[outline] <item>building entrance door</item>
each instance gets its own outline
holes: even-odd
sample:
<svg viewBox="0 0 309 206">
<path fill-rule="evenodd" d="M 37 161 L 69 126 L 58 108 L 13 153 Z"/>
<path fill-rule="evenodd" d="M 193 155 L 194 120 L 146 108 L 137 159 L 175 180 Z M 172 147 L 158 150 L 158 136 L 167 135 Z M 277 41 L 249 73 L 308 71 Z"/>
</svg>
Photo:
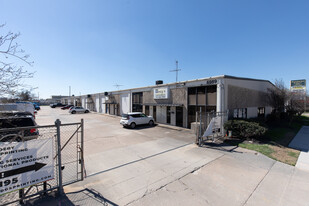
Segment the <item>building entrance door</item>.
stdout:
<svg viewBox="0 0 309 206">
<path fill-rule="evenodd" d="M 167 124 L 170 124 L 171 122 L 171 107 L 169 106 L 167 106 L 166 114 L 167 120 Z"/>
<path fill-rule="evenodd" d="M 156 106 L 153 106 L 153 117 L 156 122 Z"/>
<path fill-rule="evenodd" d="M 183 126 L 183 107 L 176 107 L 176 126 L 184 127 Z"/>
</svg>

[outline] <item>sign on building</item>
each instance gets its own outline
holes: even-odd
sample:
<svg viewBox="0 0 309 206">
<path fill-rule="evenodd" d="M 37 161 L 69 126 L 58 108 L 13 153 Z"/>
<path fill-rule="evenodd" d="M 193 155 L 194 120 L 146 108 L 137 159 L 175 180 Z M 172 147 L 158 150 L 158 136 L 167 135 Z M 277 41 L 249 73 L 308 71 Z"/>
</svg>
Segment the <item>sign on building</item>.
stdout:
<svg viewBox="0 0 309 206">
<path fill-rule="evenodd" d="M 306 90 L 306 80 L 304 79 L 300 80 L 291 80 L 290 90 L 293 92 L 295 91 L 298 92 L 305 92 Z"/>
<path fill-rule="evenodd" d="M 155 88 L 154 91 L 154 99 L 168 99 L 169 95 L 169 91 L 167 87 L 164 87 L 160 88 Z"/>
<path fill-rule="evenodd" d="M 42 140 L 34 140 L 23 142 L 19 142 L 9 143 L 5 142 L 0 144 L 0 195 L 16 190 L 31 186 L 44 181 L 50 180 L 54 178 L 53 151 L 53 143 L 52 139 L 46 139 Z"/>
</svg>

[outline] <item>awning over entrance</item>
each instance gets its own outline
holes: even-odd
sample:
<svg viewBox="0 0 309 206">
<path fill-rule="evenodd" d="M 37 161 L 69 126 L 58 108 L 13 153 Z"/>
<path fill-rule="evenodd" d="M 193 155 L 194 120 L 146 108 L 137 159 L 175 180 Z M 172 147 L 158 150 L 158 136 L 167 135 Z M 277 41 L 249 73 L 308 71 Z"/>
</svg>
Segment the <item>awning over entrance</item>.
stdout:
<svg viewBox="0 0 309 206">
<path fill-rule="evenodd" d="M 150 106 L 165 106 L 176 107 L 180 107 L 184 105 L 182 104 L 165 104 L 151 103 L 145 103 L 141 105 Z"/>
</svg>

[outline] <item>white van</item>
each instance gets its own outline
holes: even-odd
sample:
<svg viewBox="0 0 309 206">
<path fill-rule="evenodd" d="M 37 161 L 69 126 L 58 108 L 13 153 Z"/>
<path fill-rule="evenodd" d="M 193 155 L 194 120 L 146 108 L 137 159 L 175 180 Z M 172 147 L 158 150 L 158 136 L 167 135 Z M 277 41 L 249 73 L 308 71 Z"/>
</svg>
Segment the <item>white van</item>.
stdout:
<svg viewBox="0 0 309 206">
<path fill-rule="evenodd" d="M 12 111 L 27 112 L 31 113 L 34 117 L 35 116 L 35 112 L 34 105 L 32 103 L 28 102 L 25 102 L 21 103 L 12 103 L 4 104 L 0 104 L 0 111 Z"/>
</svg>

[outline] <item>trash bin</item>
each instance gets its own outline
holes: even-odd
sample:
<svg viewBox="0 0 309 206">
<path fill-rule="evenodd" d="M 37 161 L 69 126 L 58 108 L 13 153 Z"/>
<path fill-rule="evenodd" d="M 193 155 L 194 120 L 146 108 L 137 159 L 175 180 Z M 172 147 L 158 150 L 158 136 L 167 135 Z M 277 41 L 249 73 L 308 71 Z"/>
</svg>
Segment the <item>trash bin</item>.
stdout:
<svg viewBox="0 0 309 206">
<path fill-rule="evenodd" d="M 229 130 L 228 133 L 228 137 L 232 137 L 232 131 Z"/>
</svg>

